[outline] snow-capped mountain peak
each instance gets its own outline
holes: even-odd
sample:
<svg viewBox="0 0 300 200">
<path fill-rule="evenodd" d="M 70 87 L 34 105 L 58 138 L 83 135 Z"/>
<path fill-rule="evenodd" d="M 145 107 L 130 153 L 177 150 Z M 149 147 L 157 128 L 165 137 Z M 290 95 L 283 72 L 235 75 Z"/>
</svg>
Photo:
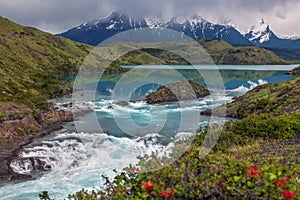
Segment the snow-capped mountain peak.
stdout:
<svg viewBox="0 0 300 200">
<path fill-rule="evenodd" d="M 249 29 L 248 33 L 245 34 L 245 37 L 249 39 L 251 42 L 255 43 L 259 43 L 261 44 L 267 42 L 271 39 L 272 36 L 275 36 L 273 32 L 270 29 L 269 25 L 265 23 L 264 19 L 261 19 L 261 20 L 257 25 L 253 26 Z"/>
<path fill-rule="evenodd" d="M 109 16 L 86 22 L 59 35 L 61 35 L 72 40 L 93 45 L 97 45 L 108 38 L 121 32 L 132 29 L 136 30 L 144 27 L 148 27 L 154 30 L 165 29 L 170 29 L 181 33 L 196 39 L 221 39 L 235 46 L 245 46 L 254 45 L 262 47 L 275 48 L 300 49 L 300 38 L 287 38 L 279 37 L 271 30 L 269 25 L 262 19 L 256 25 L 251 27 L 245 31 L 243 27 L 235 24 L 228 18 L 224 17 L 213 23 L 204 19 L 198 15 L 194 15 L 190 17 L 178 17 L 166 18 L 162 17 L 142 18 L 137 18 L 121 12 L 112 12 Z M 158 33 L 161 31 L 153 31 Z"/>
<path fill-rule="evenodd" d="M 264 19 L 260 19 L 262 20 L 256 25 L 251 27 L 249 31 L 249 32 L 258 33 L 262 33 L 268 31 L 266 30 L 270 30 L 269 27 L 269 25 L 265 23 Z"/>
<path fill-rule="evenodd" d="M 100 30 L 104 29 L 109 30 L 115 30 L 117 31 L 126 30 L 130 27 L 131 28 L 139 28 L 145 26 L 145 21 L 142 19 L 134 19 L 132 18 L 128 15 L 124 14 L 114 11 L 109 15 L 105 17 L 89 21 L 82 24 L 75 28 L 78 30 L 84 29 L 85 31 L 96 30 Z"/>
<path fill-rule="evenodd" d="M 149 18 L 145 18 L 146 24 L 147 24 L 149 28 L 154 29 L 164 28 L 167 26 L 176 26 L 181 25 L 186 27 L 188 25 L 193 27 L 195 26 L 199 26 L 199 24 L 207 23 L 207 21 L 199 16 L 197 15 L 195 15 L 189 18 L 183 17 L 173 17 L 170 19 L 166 19 L 158 17 Z"/>
</svg>

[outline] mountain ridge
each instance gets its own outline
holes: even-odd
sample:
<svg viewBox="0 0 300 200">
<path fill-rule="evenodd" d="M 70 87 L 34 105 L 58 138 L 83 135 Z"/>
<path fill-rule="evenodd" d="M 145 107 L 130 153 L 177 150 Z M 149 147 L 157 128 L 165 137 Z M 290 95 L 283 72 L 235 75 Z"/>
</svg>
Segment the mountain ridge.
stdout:
<svg viewBox="0 0 300 200">
<path fill-rule="evenodd" d="M 209 22 L 198 16 L 194 16 L 188 19 L 181 20 L 178 18 L 172 18 L 168 20 L 165 20 L 161 18 L 150 18 L 136 19 L 132 18 L 128 15 L 123 14 L 116 12 L 112 12 L 108 17 L 102 18 L 98 20 L 93 20 L 86 22 L 63 33 L 59 34 L 65 37 L 79 42 L 83 42 L 92 45 L 96 46 L 97 45 L 106 39 L 120 32 L 132 29 L 143 28 L 149 28 L 157 30 L 160 29 L 169 29 L 177 31 L 183 33 L 192 38 L 197 39 L 221 39 L 235 46 L 240 46 L 238 45 L 247 46 L 252 45 L 247 39 L 242 36 L 236 29 L 231 26 L 227 26 L 215 24 Z"/>
<path fill-rule="evenodd" d="M 300 49 L 300 39 L 296 37 L 290 38 L 282 38 L 278 36 L 271 30 L 269 25 L 262 19 L 258 26 L 253 26 L 245 33 L 243 33 L 234 26 L 230 24 L 221 24 L 209 22 L 198 15 L 193 15 L 192 17 L 186 18 L 173 17 L 169 19 L 165 19 L 160 17 L 148 18 L 134 18 L 129 15 L 114 11 L 109 16 L 99 19 L 89 21 L 60 34 L 58 34 L 70 39 L 92 45 L 97 45 L 106 39 L 120 32 L 132 29 L 143 28 L 149 28 L 154 30 L 165 29 L 171 29 L 183 33 L 188 36 L 195 39 L 221 39 L 234 46 L 257 46 L 265 48 L 284 49 Z"/>
</svg>

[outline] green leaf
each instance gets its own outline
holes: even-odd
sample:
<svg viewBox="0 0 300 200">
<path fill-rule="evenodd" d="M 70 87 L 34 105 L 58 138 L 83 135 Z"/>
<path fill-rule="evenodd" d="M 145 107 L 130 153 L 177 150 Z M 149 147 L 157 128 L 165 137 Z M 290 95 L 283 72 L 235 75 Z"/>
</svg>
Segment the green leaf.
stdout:
<svg viewBox="0 0 300 200">
<path fill-rule="evenodd" d="M 247 186 L 251 188 L 255 187 L 254 186 L 254 185 L 251 181 L 247 181 Z"/>
<path fill-rule="evenodd" d="M 233 177 L 235 182 L 240 182 L 238 181 L 242 178 L 238 176 L 235 176 Z"/>
<path fill-rule="evenodd" d="M 271 173 L 270 174 L 270 180 L 273 180 L 277 178 L 277 176 L 275 174 Z"/>
</svg>

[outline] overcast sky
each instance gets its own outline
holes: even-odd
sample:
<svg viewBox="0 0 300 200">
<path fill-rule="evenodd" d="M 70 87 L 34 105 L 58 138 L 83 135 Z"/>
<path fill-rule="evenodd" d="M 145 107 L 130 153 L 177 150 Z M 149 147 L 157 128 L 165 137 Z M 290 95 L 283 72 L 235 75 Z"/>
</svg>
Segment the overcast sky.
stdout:
<svg viewBox="0 0 300 200">
<path fill-rule="evenodd" d="M 245 28 L 257 24 L 262 17 L 265 21 L 276 34 L 286 36 L 300 36 L 300 0 L 0 0 L 0 15 L 10 19 L 23 25 L 33 26 L 42 30 L 54 33 L 60 33 L 89 20 L 106 16 L 114 10 L 125 12 L 133 16 L 147 17 L 154 16 L 162 16 L 168 18 L 174 16 L 186 17 L 191 15 L 198 14 L 209 21 L 218 22 L 231 19 L 233 23 Z"/>
</svg>

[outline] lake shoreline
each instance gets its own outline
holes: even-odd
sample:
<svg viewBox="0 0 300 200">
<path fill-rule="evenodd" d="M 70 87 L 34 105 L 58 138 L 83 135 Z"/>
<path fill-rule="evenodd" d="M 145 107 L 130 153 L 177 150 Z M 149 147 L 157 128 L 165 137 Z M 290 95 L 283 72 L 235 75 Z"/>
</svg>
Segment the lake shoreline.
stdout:
<svg viewBox="0 0 300 200">
<path fill-rule="evenodd" d="M 228 64 L 220 65 L 216 64 L 213 64 L 209 65 L 127 65 L 121 66 L 121 68 L 126 69 L 166 69 L 175 70 L 173 69 L 180 70 L 234 70 L 253 71 L 251 70 L 260 71 L 266 71 L 264 70 L 273 71 L 290 71 L 294 69 L 300 65 L 300 64 L 296 64 L 278 65 L 232 65 Z"/>
</svg>

